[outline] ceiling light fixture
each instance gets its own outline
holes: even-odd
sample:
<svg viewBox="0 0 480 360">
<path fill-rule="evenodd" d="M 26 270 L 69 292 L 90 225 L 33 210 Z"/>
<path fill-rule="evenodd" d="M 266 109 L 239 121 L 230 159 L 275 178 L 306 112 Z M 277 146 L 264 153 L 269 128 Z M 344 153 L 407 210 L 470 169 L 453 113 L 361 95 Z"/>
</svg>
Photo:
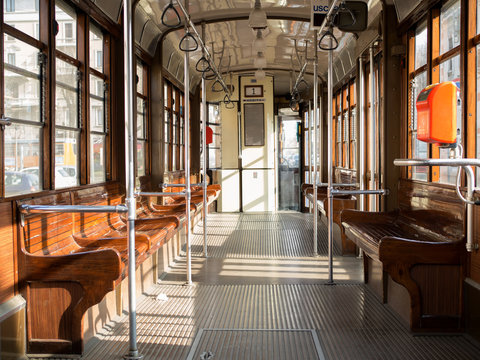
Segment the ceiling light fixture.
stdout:
<svg viewBox="0 0 480 360">
<path fill-rule="evenodd" d="M 256 80 L 260 81 L 261 80 L 265 79 L 266 75 L 264 70 L 260 69 L 259 69 L 255 71 L 255 76 Z"/>
<path fill-rule="evenodd" d="M 253 47 L 255 52 L 261 52 L 265 51 L 266 46 L 266 42 L 262 35 L 262 31 L 259 29 L 258 28 L 256 37 L 253 43 Z"/>
<path fill-rule="evenodd" d="M 260 0 L 255 0 L 255 3 L 254 8 L 251 12 L 249 16 L 249 27 L 253 28 L 255 30 L 260 29 L 264 29 L 268 27 L 267 23 L 267 19 L 265 11 L 261 8 L 261 4 Z"/>
<path fill-rule="evenodd" d="M 266 68 L 267 64 L 267 62 L 263 52 L 258 52 L 257 55 L 258 56 L 254 58 L 254 67 L 257 68 L 261 69 Z"/>
</svg>

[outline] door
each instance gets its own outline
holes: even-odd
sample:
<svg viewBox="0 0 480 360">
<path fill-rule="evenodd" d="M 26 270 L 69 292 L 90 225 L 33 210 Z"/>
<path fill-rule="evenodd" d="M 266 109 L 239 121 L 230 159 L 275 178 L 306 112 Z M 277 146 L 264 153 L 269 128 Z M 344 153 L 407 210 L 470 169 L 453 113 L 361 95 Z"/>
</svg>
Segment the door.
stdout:
<svg viewBox="0 0 480 360">
<path fill-rule="evenodd" d="M 278 210 L 289 210 L 300 211 L 300 154 L 301 120 L 298 116 L 281 116 L 284 109 L 280 109 L 278 120 L 278 167 L 279 201 Z"/>
</svg>

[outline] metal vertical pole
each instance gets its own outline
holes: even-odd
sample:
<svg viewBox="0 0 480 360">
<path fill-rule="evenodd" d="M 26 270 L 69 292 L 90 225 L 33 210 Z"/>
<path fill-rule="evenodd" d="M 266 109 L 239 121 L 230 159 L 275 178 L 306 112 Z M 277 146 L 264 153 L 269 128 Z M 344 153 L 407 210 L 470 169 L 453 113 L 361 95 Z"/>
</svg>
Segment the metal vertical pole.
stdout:
<svg viewBox="0 0 480 360">
<path fill-rule="evenodd" d="M 314 172 L 312 184 L 313 184 L 314 214 L 314 232 L 313 255 L 316 256 L 318 252 L 317 246 L 318 238 L 318 206 L 317 199 L 318 195 L 317 178 L 318 171 L 317 170 L 317 142 L 318 110 L 318 75 L 317 71 L 318 61 L 317 41 L 318 34 L 318 30 L 315 30 L 314 35 L 314 45 L 315 53 L 313 66 L 314 68 L 314 78 L 313 101 L 313 119 L 314 131 L 312 132 L 313 140 L 313 162 Z"/>
<path fill-rule="evenodd" d="M 308 161 L 309 171 L 308 169 L 309 176 L 309 180 L 312 184 L 313 187 L 313 171 L 312 173 L 313 157 L 312 153 L 313 151 L 313 135 L 314 127 L 313 128 L 312 104 L 310 100 L 309 102 L 308 114 L 308 118 L 309 124 L 308 122 L 309 130 L 308 152 L 309 159 Z M 309 212 L 312 213 L 312 202 L 309 202 Z"/>
<path fill-rule="evenodd" d="M 134 93 L 133 95 L 135 70 L 133 64 L 133 51 L 132 0 L 123 0 L 124 53 L 124 76 L 126 80 L 124 92 L 125 122 L 125 162 L 126 196 L 126 204 L 128 208 L 128 219 L 127 223 L 128 237 L 128 284 L 129 306 L 129 349 L 128 354 L 124 355 L 124 359 L 141 359 L 142 357 L 139 353 L 137 348 L 136 329 L 136 293 L 135 270 L 136 259 L 135 250 L 135 232 L 136 200 L 134 194 L 135 183 L 134 170 L 134 131 L 133 127 L 134 111 L 133 103 L 134 99 Z"/>
<path fill-rule="evenodd" d="M 185 96 L 184 94 L 185 102 L 184 110 L 185 112 L 184 116 L 185 122 L 184 130 L 185 148 L 184 154 L 185 172 L 185 181 L 186 203 L 186 245 L 187 267 L 187 278 L 186 285 L 192 285 L 191 264 L 191 227 L 190 208 L 191 198 L 190 175 L 190 130 L 190 86 L 189 63 L 189 51 L 184 51 L 184 86 Z M 185 7 L 188 13 L 189 4 L 189 0 L 185 0 Z M 189 49 L 189 39 L 186 37 L 186 48 Z"/>
<path fill-rule="evenodd" d="M 375 191 L 376 187 L 375 177 L 376 173 L 376 146 L 375 142 L 376 134 L 376 118 L 375 89 L 375 84 L 374 61 L 374 50 L 373 45 L 370 48 L 370 107 L 371 123 L 369 136 L 370 142 L 370 150 L 369 148 L 370 156 L 370 176 L 370 189 Z M 370 211 L 376 211 L 376 196 L 372 194 L 372 198 Z"/>
<path fill-rule="evenodd" d="M 207 240 L 207 216 L 208 212 L 207 195 L 207 153 L 206 142 L 207 114 L 206 91 L 206 81 L 204 76 L 202 75 L 202 136 L 202 142 L 203 164 L 203 210 L 204 214 L 203 219 L 203 227 L 204 249 L 203 253 L 205 258 L 208 257 Z M 202 40 L 205 41 L 205 23 L 202 23 Z M 204 49 L 203 51 L 203 56 L 205 56 Z"/>
<path fill-rule="evenodd" d="M 319 99 L 319 104 L 318 111 L 319 115 L 318 124 L 318 131 L 316 132 L 318 141 L 318 156 L 320 161 L 319 168 L 319 176 L 318 174 L 319 182 L 322 183 L 323 181 L 323 166 L 322 162 L 323 156 L 322 157 L 323 151 L 323 101 Z M 322 99 L 323 89 L 323 84 L 322 87 L 322 91 L 320 97 L 320 99 Z"/>
<path fill-rule="evenodd" d="M 328 127 L 328 157 L 327 161 L 328 171 L 328 187 L 327 191 L 328 195 L 328 275 L 329 273 L 328 282 L 329 284 L 333 284 L 333 209 L 332 180 L 333 171 L 332 166 L 332 139 L 333 133 L 332 126 L 333 106 L 332 102 L 333 94 L 333 52 L 331 49 L 328 54 L 328 99 L 327 97 L 328 105 L 328 117 L 327 121 Z M 330 48 L 333 48 L 333 41 L 330 36 Z"/>
</svg>

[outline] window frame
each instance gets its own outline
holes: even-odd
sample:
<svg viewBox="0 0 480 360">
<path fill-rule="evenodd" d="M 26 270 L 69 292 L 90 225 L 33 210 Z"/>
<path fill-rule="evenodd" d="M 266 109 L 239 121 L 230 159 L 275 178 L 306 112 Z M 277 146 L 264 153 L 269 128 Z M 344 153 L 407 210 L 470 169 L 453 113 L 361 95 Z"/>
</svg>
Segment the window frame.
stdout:
<svg viewBox="0 0 480 360">
<path fill-rule="evenodd" d="M 56 100 L 55 89 L 57 85 L 55 64 L 57 59 L 64 61 L 76 67 L 79 71 L 79 92 L 80 100 L 78 104 L 78 127 L 74 131 L 79 132 L 78 157 L 79 185 L 85 185 L 90 183 L 88 172 L 89 166 L 89 150 L 88 143 L 90 122 L 95 120 L 90 119 L 88 108 L 89 92 L 88 78 L 90 73 L 88 66 L 89 33 L 88 28 L 90 22 L 94 22 L 97 27 L 104 32 L 104 51 L 103 58 L 104 68 L 103 77 L 109 85 L 105 99 L 105 125 L 107 132 L 105 150 L 106 181 L 111 180 L 112 176 L 111 171 L 112 166 L 111 155 L 112 139 L 108 130 L 111 126 L 111 60 L 111 35 L 118 36 L 120 32 L 120 27 L 110 21 L 101 13 L 94 9 L 87 8 L 85 4 L 67 0 L 62 1 L 74 10 L 77 16 L 76 39 L 77 49 L 75 58 L 56 49 L 55 38 L 51 24 L 55 18 L 55 3 L 45 0 L 39 0 L 38 9 L 39 21 L 33 21 L 36 30 L 33 36 L 16 28 L 14 23 L 10 25 L 2 21 L 0 25 L 4 36 L 8 35 L 38 49 L 45 61 L 42 61 L 41 96 L 41 113 L 40 156 L 43 161 L 39 166 L 39 173 L 41 177 L 41 190 L 14 196 L 9 198 L 25 197 L 47 190 L 55 190 L 55 131 L 65 128 L 55 123 L 55 104 Z M 5 131 L 1 130 L 1 137 L 0 156 L 5 162 Z M 0 184 L 0 198 L 5 198 L 5 186 L 3 180 Z M 0 176 L 5 179 L 5 166 L 1 166 Z M 0 107 L 4 110 L 4 99 L 2 95 Z M 2 40 L 2 60 L 4 60 L 4 45 Z M 1 86 L 4 86 L 3 73 L 1 79 Z M 4 11 L 2 6 L 2 16 Z M 64 130 L 73 130 L 69 128 Z"/>
</svg>

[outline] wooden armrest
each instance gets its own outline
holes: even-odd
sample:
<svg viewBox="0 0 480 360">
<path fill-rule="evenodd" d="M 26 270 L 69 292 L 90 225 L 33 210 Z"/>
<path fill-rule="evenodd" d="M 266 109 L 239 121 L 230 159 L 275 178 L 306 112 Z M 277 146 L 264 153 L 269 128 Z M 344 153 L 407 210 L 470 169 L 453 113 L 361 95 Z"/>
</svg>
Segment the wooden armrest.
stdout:
<svg viewBox="0 0 480 360">
<path fill-rule="evenodd" d="M 379 247 L 379 257 L 380 261 L 387 263 L 429 264 L 460 264 L 464 263 L 465 249 L 463 241 L 449 242 L 429 242 L 403 238 L 395 237 L 385 237 L 380 240 Z"/>
<path fill-rule="evenodd" d="M 25 253 L 26 258 L 24 272 L 25 280 L 50 281 L 114 281 L 120 277 L 121 273 L 121 259 L 118 251 L 111 248 L 101 248 L 99 249 L 63 255 L 34 255 Z"/>
</svg>

